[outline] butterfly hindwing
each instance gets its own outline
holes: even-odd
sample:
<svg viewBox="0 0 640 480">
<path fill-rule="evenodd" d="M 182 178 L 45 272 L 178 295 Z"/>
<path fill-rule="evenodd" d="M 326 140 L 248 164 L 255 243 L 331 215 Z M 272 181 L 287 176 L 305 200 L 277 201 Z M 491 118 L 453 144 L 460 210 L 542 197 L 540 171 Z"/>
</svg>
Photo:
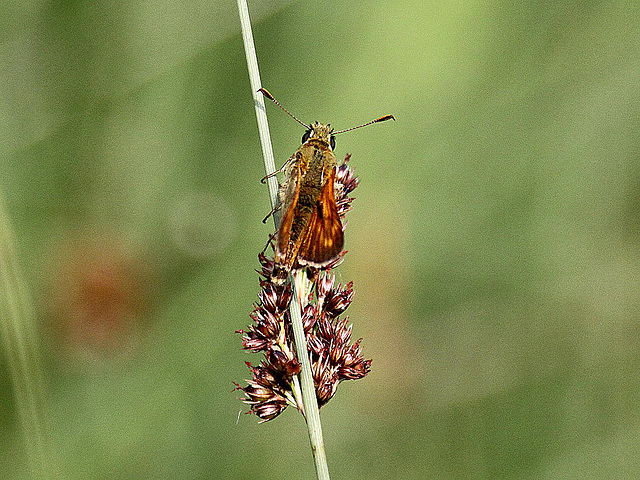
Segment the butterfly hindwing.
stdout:
<svg viewBox="0 0 640 480">
<path fill-rule="evenodd" d="M 302 265 L 309 265 L 317 267 L 321 267 L 336 259 L 342 251 L 343 243 L 343 230 L 335 199 L 335 166 L 326 177 L 319 197 L 310 218 L 307 230 L 298 253 L 298 262 Z"/>
</svg>

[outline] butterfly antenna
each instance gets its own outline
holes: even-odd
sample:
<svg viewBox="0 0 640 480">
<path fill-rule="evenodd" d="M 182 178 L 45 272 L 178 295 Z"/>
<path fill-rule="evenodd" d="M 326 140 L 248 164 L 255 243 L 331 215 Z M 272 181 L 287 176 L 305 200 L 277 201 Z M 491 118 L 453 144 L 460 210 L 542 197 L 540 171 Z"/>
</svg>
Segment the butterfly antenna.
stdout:
<svg viewBox="0 0 640 480">
<path fill-rule="evenodd" d="M 333 136 L 334 135 L 346 132 L 353 130 L 373 124 L 389 120 L 394 120 L 395 122 L 395 118 L 394 116 L 389 114 L 390 115 L 385 115 L 376 119 L 361 125 L 342 130 L 335 132 L 333 132 Z"/>
<path fill-rule="evenodd" d="M 310 129 L 310 126 L 306 124 L 299 120 L 296 116 L 291 113 L 280 104 L 266 89 L 262 88 L 261 87 L 258 91 L 262 93 L 266 98 L 272 101 L 281 109 L 296 121 L 303 126 L 308 129 Z M 380 121 L 382 120 L 378 120 L 376 121 Z"/>
</svg>

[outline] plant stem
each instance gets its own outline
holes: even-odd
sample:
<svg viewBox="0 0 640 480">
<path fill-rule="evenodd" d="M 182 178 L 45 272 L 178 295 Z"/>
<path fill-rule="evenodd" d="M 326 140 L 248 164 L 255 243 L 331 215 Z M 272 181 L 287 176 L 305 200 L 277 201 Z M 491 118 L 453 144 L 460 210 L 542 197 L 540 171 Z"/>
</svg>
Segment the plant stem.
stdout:
<svg viewBox="0 0 640 480">
<path fill-rule="evenodd" d="M 246 57 L 251 88 L 255 107 L 259 136 L 261 144 L 266 174 L 276 171 L 265 106 L 263 94 L 257 91 L 262 87 L 261 82 L 253 38 L 248 8 L 246 0 L 238 0 L 238 6 L 244 46 Z M 276 178 L 273 176 L 267 179 L 268 184 L 272 209 L 275 210 L 278 202 L 278 183 Z M 273 216 L 277 227 L 279 222 L 280 212 L 276 211 Z"/>
<path fill-rule="evenodd" d="M 1 190 L 0 192 L 0 334 L 7 357 L 15 398 L 16 406 L 20 420 L 27 456 L 33 478 L 50 478 L 53 468 L 48 448 L 44 417 L 45 389 L 38 347 L 40 343 L 36 330 L 34 315 L 24 278 L 18 263 L 13 232 L 5 206 Z"/>
<path fill-rule="evenodd" d="M 316 394 L 309 358 L 301 315 L 302 304 L 307 302 L 309 283 L 304 272 L 299 272 L 294 276 L 293 289 L 293 296 L 290 307 L 297 357 L 301 364 L 300 381 L 303 401 L 302 410 L 307 426 L 316 469 L 317 479 L 322 480 L 330 480 L 323 439 Z M 267 175 L 275 171 L 275 167 L 263 95 L 257 91 L 261 85 L 250 20 L 246 0 L 238 0 L 238 5 L 245 51 L 256 114 L 266 173 Z M 276 208 L 278 201 L 278 184 L 275 177 L 269 177 L 268 183 L 272 209 Z M 280 212 L 276 211 L 273 216 L 276 228 L 279 226 Z"/>
<path fill-rule="evenodd" d="M 293 275 L 294 283 L 294 294 L 290 305 L 290 309 L 297 357 L 301 364 L 300 378 L 304 403 L 304 413 L 308 428 L 308 432 L 316 466 L 316 471 L 319 479 L 329 479 L 329 475 L 323 438 L 315 387 L 311 369 L 305 334 L 302 322 L 301 311 L 306 302 L 311 285 L 304 270 L 299 270 Z"/>
</svg>

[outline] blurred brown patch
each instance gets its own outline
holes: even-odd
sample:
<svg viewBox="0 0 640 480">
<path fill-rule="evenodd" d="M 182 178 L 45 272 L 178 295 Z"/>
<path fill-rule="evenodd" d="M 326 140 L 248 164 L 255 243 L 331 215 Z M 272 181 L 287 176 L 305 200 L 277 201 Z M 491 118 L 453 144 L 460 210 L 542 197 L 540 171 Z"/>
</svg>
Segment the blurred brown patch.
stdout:
<svg viewBox="0 0 640 480">
<path fill-rule="evenodd" d="M 154 278 L 151 269 L 137 248 L 118 234 L 89 234 L 75 235 L 53 250 L 47 307 L 53 341 L 59 352 L 84 357 L 119 355 L 129 353 L 138 347 L 144 327 L 144 316 L 151 306 Z"/>
</svg>

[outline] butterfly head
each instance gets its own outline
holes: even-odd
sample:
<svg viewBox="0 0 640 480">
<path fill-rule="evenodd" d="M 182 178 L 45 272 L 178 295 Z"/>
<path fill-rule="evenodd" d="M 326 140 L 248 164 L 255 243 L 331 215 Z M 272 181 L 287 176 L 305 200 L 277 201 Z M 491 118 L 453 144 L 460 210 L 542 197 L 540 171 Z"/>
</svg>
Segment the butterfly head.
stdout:
<svg viewBox="0 0 640 480">
<path fill-rule="evenodd" d="M 301 139 L 303 144 L 311 140 L 315 139 L 320 141 L 330 146 L 332 151 L 335 147 L 335 138 L 333 134 L 333 129 L 329 124 L 325 125 L 317 122 L 311 123 Z"/>
</svg>

